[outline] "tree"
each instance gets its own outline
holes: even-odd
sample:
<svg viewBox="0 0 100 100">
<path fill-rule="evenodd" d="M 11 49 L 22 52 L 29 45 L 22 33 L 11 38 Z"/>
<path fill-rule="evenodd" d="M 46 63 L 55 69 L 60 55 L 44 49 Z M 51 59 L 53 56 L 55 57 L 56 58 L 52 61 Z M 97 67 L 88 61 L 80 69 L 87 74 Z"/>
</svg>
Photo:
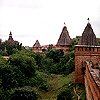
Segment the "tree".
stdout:
<svg viewBox="0 0 100 100">
<path fill-rule="evenodd" d="M 32 76 L 35 72 L 35 68 L 36 64 L 34 58 L 30 57 L 29 56 L 24 54 L 24 55 L 19 52 L 17 53 L 12 55 L 8 61 L 9 65 L 11 65 L 19 69 L 25 76 L 26 77 L 31 78 L 29 77 L 33 77 Z"/>
<path fill-rule="evenodd" d="M 42 68 L 41 67 L 43 66 L 43 59 L 44 59 L 42 55 L 38 53 L 35 53 L 34 56 L 33 56 L 36 62 L 37 67 L 38 65 L 38 70 Z"/>
<path fill-rule="evenodd" d="M 71 44 L 72 44 L 71 51 L 75 49 L 75 45 L 77 45 L 78 44 L 81 37 L 80 36 L 76 36 L 76 38 L 73 38 Z"/>
<path fill-rule="evenodd" d="M 22 48 L 22 43 L 20 44 L 19 42 L 15 41 L 10 42 L 8 41 L 4 41 L 6 42 L 2 42 L 0 46 L 0 48 L 4 53 L 4 55 L 10 55 L 14 53 L 15 53 L 15 51 L 23 49 Z"/>
<path fill-rule="evenodd" d="M 62 91 L 58 94 L 57 99 L 58 100 L 72 100 L 72 96 L 73 96 L 71 92 L 71 90 L 67 89 L 66 89 Z"/>
<path fill-rule="evenodd" d="M 48 52 L 47 52 L 46 56 L 50 58 L 51 60 L 52 58 L 54 63 L 58 63 L 60 60 L 60 58 L 62 58 L 64 54 L 63 50 L 54 50 L 52 49 Z"/>
<path fill-rule="evenodd" d="M 14 78 L 14 75 L 12 67 L 8 65 L 4 62 L 1 63 L 0 61 L 0 95 L 2 99 L 3 97 L 3 100 L 7 100 L 7 96 L 8 97 L 10 93 L 9 90 L 12 90 L 10 89 L 16 87 L 16 82 Z"/>
<path fill-rule="evenodd" d="M 41 89 L 47 91 L 48 91 L 49 85 L 47 81 L 47 77 L 48 77 L 45 73 L 37 71 L 36 71 L 35 75 L 30 79 L 30 85 L 33 86 L 33 85 L 37 87 L 37 89 Z"/>
<path fill-rule="evenodd" d="M 62 65 L 64 69 L 62 70 L 66 73 L 64 74 L 68 74 L 74 71 L 75 68 L 74 59 L 75 58 L 74 51 L 72 51 L 70 52 L 65 55 L 63 61 L 62 59 L 63 64 L 64 65 Z M 65 63 L 64 64 L 64 62 L 65 62 Z"/>
<path fill-rule="evenodd" d="M 43 90 L 47 91 L 48 89 L 48 85 L 47 81 L 43 76 L 43 74 L 40 74 L 36 72 L 36 62 L 34 58 L 36 57 L 38 58 L 41 56 L 39 55 L 34 54 L 36 53 L 28 52 L 27 50 L 24 50 L 20 51 L 16 51 L 18 52 L 10 56 L 11 57 L 7 60 L 6 60 L 2 58 L 0 58 L 0 95 L 2 99 L 3 97 L 3 100 L 8 100 L 8 97 L 13 94 L 12 93 L 15 89 L 22 88 L 26 86 L 30 86 L 31 87 L 35 86 L 37 88 L 41 88 Z M 22 95 L 24 96 L 24 94 L 28 96 L 31 94 L 29 92 L 29 94 L 25 92 L 20 92 L 22 93 L 16 92 L 15 95 L 17 95 L 14 97 L 18 98 L 16 96 L 19 95 L 19 96 Z M 38 61 L 37 65 L 39 62 L 37 58 L 36 60 Z M 34 100 L 33 98 L 32 100 Z"/>
</svg>

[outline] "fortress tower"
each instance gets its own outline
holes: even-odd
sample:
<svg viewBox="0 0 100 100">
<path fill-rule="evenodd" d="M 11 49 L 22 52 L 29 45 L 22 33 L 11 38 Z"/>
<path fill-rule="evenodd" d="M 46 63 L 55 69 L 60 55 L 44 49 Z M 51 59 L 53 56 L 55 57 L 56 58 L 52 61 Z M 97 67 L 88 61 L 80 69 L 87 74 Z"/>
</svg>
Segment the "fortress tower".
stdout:
<svg viewBox="0 0 100 100">
<path fill-rule="evenodd" d="M 85 61 L 92 61 L 94 65 L 95 64 L 96 64 L 100 62 L 100 46 L 97 46 L 96 43 L 96 37 L 90 23 L 88 22 L 82 34 L 82 36 L 80 40 L 79 45 L 76 45 L 75 48 L 75 82 L 78 83 L 84 83 L 84 77 L 85 65 Z"/>
</svg>

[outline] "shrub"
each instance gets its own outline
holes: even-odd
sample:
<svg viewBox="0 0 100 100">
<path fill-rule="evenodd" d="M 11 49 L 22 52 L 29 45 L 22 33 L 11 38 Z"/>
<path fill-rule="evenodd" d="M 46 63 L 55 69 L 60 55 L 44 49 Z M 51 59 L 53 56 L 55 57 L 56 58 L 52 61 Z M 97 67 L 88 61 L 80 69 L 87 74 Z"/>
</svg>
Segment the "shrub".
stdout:
<svg viewBox="0 0 100 100">
<path fill-rule="evenodd" d="M 72 100 L 72 96 L 73 96 L 71 92 L 71 90 L 67 89 L 62 91 L 57 95 L 57 100 Z"/>
<path fill-rule="evenodd" d="M 46 77 L 48 76 L 44 77 L 46 76 L 44 74 L 40 72 L 36 72 L 36 73 L 30 80 L 30 85 L 33 86 L 33 85 L 37 87 L 46 91 L 47 91 L 49 87 Z"/>
<path fill-rule="evenodd" d="M 21 88 L 15 89 L 14 93 L 10 96 L 10 100 L 37 100 L 38 96 L 32 89 L 31 87 L 25 87 Z"/>
</svg>

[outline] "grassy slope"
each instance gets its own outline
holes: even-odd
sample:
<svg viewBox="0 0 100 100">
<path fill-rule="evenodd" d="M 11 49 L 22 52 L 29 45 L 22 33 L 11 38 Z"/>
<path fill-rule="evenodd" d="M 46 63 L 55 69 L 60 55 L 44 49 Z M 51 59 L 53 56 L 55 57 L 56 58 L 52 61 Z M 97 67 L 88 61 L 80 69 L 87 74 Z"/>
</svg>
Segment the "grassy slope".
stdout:
<svg viewBox="0 0 100 100">
<path fill-rule="evenodd" d="M 50 86 L 49 90 L 46 92 L 47 91 L 38 90 L 39 95 L 40 95 L 38 99 L 39 100 L 56 100 L 57 98 L 57 96 L 59 92 L 64 90 L 66 87 L 66 86 L 69 87 L 67 86 L 71 84 L 69 83 L 73 83 L 74 76 L 74 72 L 66 76 L 64 75 L 58 75 L 52 74 L 49 78 L 48 76 L 48 81 Z M 85 100 L 85 93 L 84 86 L 80 84 L 76 84 L 76 86 L 74 84 L 72 87 L 72 92 L 74 96 L 73 95 L 73 100 L 77 100 L 77 97 L 75 93 L 74 92 L 74 88 L 76 87 L 76 91 L 81 98 L 81 100 Z"/>
<path fill-rule="evenodd" d="M 48 79 L 50 86 L 50 88 L 48 92 L 43 91 L 39 91 L 40 96 L 39 100 L 56 100 L 57 95 L 61 89 L 62 90 L 66 85 L 70 85 L 68 84 L 72 82 L 74 78 L 73 79 L 74 73 L 72 73 L 66 76 L 60 75 L 53 75 L 49 77 L 51 78 Z"/>
</svg>

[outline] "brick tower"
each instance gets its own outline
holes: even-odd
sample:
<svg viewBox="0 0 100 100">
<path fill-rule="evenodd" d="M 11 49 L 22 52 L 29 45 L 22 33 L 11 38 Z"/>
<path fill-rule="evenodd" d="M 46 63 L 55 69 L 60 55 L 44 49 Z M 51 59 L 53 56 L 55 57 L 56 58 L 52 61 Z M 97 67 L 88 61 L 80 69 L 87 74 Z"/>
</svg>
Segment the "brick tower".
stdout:
<svg viewBox="0 0 100 100">
<path fill-rule="evenodd" d="M 96 37 L 90 23 L 88 22 L 83 32 L 82 36 L 80 40 L 79 45 L 76 45 L 75 48 L 75 82 L 78 83 L 84 83 L 84 77 L 85 65 L 85 61 L 92 61 L 93 63 L 94 64 L 99 63 L 100 59 L 100 46 L 97 46 L 96 43 Z"/>
</svg>

